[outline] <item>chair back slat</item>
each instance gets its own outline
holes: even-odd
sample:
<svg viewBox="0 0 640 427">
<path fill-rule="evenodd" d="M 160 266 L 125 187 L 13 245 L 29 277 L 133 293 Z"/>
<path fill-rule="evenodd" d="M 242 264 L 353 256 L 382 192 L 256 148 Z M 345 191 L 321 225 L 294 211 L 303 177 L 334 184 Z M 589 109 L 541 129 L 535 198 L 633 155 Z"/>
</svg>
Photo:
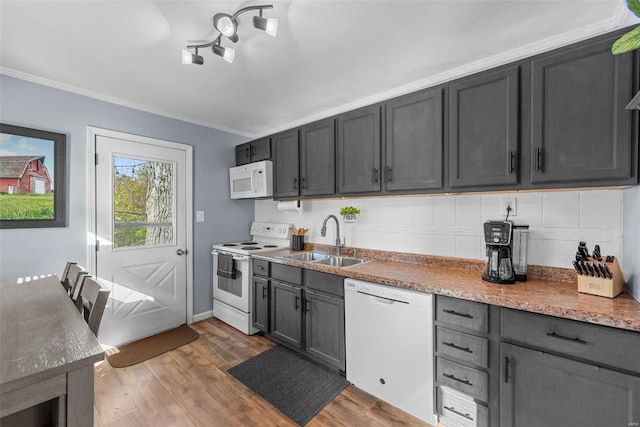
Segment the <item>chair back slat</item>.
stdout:
<svg viewBox="0 0 640 427">
<path fill-rule="evenodd" d="M 100 324 L 106 305 L 110 291 L 101 287 L 97 280 L 92 276 L 83 276 L 80 288 L 78 301 L 83 315 L 93 333 L 97 336 Z"/>
<path fill-rule="evenodd" d="M 77 287 L 83 275 L 90 274 L 83 267 L 75 263 L 70 266 L 65 282 L 63 282 L 63 285 L 67 291 L 67 292 L 73 299 L 76 293 Z"/>
</svg>

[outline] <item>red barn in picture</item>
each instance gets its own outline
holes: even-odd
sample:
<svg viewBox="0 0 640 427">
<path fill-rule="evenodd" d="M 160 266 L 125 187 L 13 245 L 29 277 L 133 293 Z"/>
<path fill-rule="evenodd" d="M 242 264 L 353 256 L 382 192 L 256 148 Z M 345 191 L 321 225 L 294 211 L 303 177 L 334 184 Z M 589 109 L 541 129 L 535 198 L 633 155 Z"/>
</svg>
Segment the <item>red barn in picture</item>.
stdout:
<svg viewBox="0 0 640 427">
<path fill-rule="evenodd" d="M 30 193 L 43 194 L 47 194 L 51 193 L 51 179 L 48 171 L 44 164 L 45 156 L 37 156 L 0 156 L 0 192 L 11 194 Z"/>
</svg>

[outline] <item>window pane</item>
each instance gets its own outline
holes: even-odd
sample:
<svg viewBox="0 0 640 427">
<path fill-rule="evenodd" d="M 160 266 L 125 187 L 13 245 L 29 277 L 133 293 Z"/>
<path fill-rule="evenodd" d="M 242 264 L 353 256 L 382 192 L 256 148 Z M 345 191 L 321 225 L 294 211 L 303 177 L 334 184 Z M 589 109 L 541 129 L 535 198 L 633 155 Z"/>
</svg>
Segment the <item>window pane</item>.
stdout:
<svg viewBox="0 0 640 427">
<path fill-rule="evenodd" d="M 114 226 L 113 247 L 148 246 L 170 244 L 174 243 L 173 200 L 174 165 L 170 163 L 149 161 L 141 159 L 114 157 L 114 193 L 113 198 Z"/>
</svg>

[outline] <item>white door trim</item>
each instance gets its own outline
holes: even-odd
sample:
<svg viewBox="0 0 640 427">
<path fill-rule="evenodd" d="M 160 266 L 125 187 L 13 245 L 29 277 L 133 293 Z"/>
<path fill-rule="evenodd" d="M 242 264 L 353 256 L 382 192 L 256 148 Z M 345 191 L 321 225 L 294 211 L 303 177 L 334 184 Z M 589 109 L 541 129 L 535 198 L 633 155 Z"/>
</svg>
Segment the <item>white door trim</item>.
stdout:
<svg viewBox="0 0 640 427">
<path fill-rule="evenodd" d="M 187 316 L 186 323 L 193 323 L 193 212 L 193 149 L 191 145 L 136 135 L 89 126 L 87 139 L 89 148 L 87 162 L 88 168 L 88 205 L 87 209 L 88 237 L 88 243 L 87 247 L 89 263 L 87 267 L 91 273 L 95 275 L 97 255 L 95 242 L 96 238 L 96 172 L 95 168 L 96 142 L 97 136 L 101 136 L 143 143 L 185 151 L 186 155 L 185 173 L 186 177 L 186 245 L 187 253 L 186 257 L 187 281 L 186 308 Z"/>
</svg>

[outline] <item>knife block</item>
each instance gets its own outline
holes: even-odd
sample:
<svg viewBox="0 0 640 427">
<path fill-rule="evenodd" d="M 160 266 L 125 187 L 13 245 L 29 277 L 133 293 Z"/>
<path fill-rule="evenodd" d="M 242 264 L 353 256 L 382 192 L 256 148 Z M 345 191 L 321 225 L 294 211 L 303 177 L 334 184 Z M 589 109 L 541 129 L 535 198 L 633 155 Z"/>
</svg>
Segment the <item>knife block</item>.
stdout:
<svg viewBox="0 0 640 427">
<path fill-rule="evenodd" d="M 612 262 L 599 262 L 590 257 L 588 261 L 607 265 L 612 274 L 612 279 L 601 278 L 593 276 L 578 275 L 578 291 L 582 293 L 586 293 L 610 298 L 614 298 L 624 291 L 625 285 L 624 277 L 616 256 Z"/>
</svg>

